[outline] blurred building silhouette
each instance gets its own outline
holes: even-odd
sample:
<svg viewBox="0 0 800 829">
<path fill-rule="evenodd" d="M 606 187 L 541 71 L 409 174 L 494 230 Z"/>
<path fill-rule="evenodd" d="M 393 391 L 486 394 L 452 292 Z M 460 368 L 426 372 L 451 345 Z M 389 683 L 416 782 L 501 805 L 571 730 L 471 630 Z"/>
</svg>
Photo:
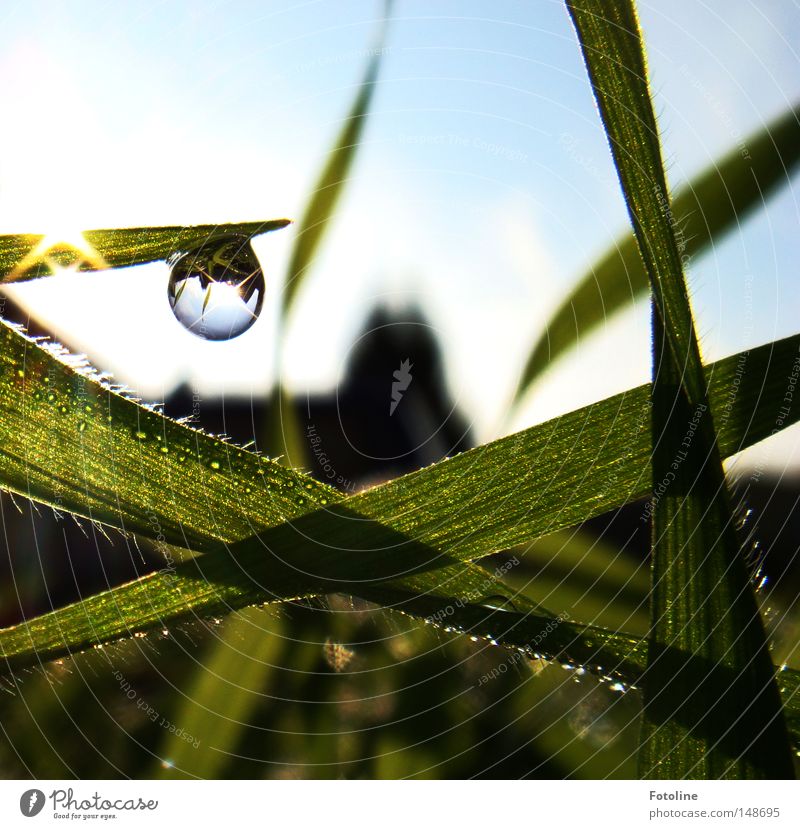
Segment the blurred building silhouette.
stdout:
<svg viewBox="0 0 800 829">
<path fill-rule="evenodd" d="M 353 349 L 340 384 L 329 393 L 290 400 L 305 446 L 309 473 L 345 491 L 409 472 L 470 448 L 472 442 L 470 426 L 464 414 L 452 403 L 447 388 L 440 347 L 423 315 L 417 309 L 397 315 L 379 308 L 369 317 Z M 166 415 L 178 418 L 198 413 L 197 424 L 212 434 L 224 434 L 240 445 L 254 440 L 269 455 L 278 450 L 264 444 L 264 429 L 273 399 L 252 402 L 246 399 L 205 400 L 197 407 L 190 388 L 183 386 L 163 402 Z"/>
</svg>

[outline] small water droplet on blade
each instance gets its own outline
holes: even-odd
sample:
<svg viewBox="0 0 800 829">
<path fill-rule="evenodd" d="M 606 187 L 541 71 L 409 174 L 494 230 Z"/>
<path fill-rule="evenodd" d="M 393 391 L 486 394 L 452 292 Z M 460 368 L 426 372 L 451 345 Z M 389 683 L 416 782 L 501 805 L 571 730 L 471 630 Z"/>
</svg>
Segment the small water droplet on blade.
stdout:
<svg viewBox="0 0 800 829">
<path fill-rule="evenodd" d="M 173 255 L 169 261 L 171 269 L 168 290 L 169 303 L 176 318 L 188 330 L 201 338 L 218 341 L 231 339 L 240 335 L 251 327 L 261 312 L 265 287 L 264 275 L 247 236 L 227 235 L 209 239 L 199 247 Z"/>
</svg>

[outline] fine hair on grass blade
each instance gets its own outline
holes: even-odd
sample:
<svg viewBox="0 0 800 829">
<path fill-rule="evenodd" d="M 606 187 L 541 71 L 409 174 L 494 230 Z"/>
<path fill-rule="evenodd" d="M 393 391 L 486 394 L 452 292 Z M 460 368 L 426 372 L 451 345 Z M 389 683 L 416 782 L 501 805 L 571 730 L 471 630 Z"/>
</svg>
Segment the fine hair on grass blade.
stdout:
<svg viewBox="0 0 800 829">
<path fill-rule="evenodd" d="M 406 592 L 471 592 L 450 580 L 463 577 L 451 556 L 474 559 L 571 525 L 648 493 L 650 454 L 648 388 L 643 386 L 343 500 L 341 495 L 305 476 L 169 420 L 98 385 L 13 329 L 7 329 L 0 375 L 0 430 L 19 439 L 3 443 L 2 486 L 15 492 L 153 540 L 166 558 L 167 569 L 0 633 L 0 650 L 14 667 L 31 664 L 180 619 L 206 617 L 250 604 L 337 590 L 363 595 L 373 579 L 394 578 L 401 567 Z M 800 336 L 753 349 L 742 372 L 740 354 L 707 367 L 712 404 L 726 415 L 720 419 L 720 447 L 729 456 L 775 431 L 774 399 L 800 350 Z M 95 412 L 60 412 L 66 388 L 78 399 L 102 402 Z M 130 484 L 118 472 L 120 461 L 128 456 L 139 474 Z M 35 461 L 55 442 L 64 465 Z M 182 546 L 210 553 L 181 563 Z M 739 395 L 731 401 L 728 392 L 735 377 L 739 382 Z M 793 409 L 781 424 L 795 423 L 799 413 Z M 26 396 L 15 393 L 21 379 L 28 383 Z M 572 493 L 569 506 L 559 496 L 566 488 Z M 298 526 L 279 523 L 293 517 L 303 520 Z M 544 454 L 559 460 L 542 464 Z M 42 407 L 41 420 L 32 416 Z"/>
<path fill-rule="evenodd" d="M 652 482 L 653 565 L 648 666 L 643 681 L 645 702 L 639 762 L 642 778 L 793 777 L 793 762 L 774 671 L 751 580 L 737 536 L 689 303 L 646 74 L 644 53 L 635 8 L 630 0 L 611 5 L 597 0 L 568 0 L 567 5 L 575 26 L 613 156 L 653 297 Z"/>
</svg>

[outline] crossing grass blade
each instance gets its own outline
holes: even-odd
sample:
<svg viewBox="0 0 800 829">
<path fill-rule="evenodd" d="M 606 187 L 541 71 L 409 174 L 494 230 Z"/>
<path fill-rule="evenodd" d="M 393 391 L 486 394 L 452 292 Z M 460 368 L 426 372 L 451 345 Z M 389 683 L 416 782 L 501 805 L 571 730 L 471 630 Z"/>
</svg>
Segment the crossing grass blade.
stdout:
<svg viewBox="0 0 800 829">
<path fill-rule="evenodd" d="M 408 592 L 459 595 L 468 589 L 447 587 L 452 579 L 471 577 L 480 596 L 481 572 L 464 575 L 462 563 L 569 526 L 648 493 L 650 485 L 649 387 L 643 386 L 348 498 L 308 477 L 147 410 L 64 364 L 46 349 L 6 325 L 0 362 L 1 486 L 15 493 L 154 541 L 166 560 L 160 572 L 1 632 L 0 651 L 15 669 L 178 621 L 205 618 L 248 605 L 337 591 L 367 597 L 373 583 L 392 581 Z M 720 420 L 720 449 L 728 456 L 774 433 L 777 415 L 774 401 L 799 355 L 799 336 L 766 345 L 707 367 L 713 404 L 726 416 Z M 795 406 L 781 421 L 782 428 L 799 419 Z M 730 397 L 735 379 L 739 394 Z"/>
<path fill-rule="evenodd" d="M 755 596 L 736 531 L 696 337 L 663 165 L 658 132 L 649 92 L 644 54 L 636 13 L 630 0 L 613 5 L 597 0 L 568 0 L 567 5 L 573 20 L 624 193 L 629 215 L 652 293 L 654 353 L 652 399 L 653 562 L 648 666 L 643 681 L 645 702 L 639 763 L 640 776 L 649 778 L 793 777 L 793 761 L 774 672 Z"/>
<path fill-rule="evenodd" d="M 730 231 L 738 227 L 743 220 L 781 187 L 789 182 L 800 161 L 800 107 L 793 107 L 753 134 L 678 190 L 672 202 L 672 211 L 680 230 L 681 256 L 691 258 L 701 254 Z M 516 394 L 518 400 L 527 392 L 548 367 L 611 316 L 645 295 L 648 288 L 648 278 L 632 231 L 617 241 L 600 260 L 581 276 L 576 286 L 562 303 L 534 344 L 520 378 Z"/>
</svg>

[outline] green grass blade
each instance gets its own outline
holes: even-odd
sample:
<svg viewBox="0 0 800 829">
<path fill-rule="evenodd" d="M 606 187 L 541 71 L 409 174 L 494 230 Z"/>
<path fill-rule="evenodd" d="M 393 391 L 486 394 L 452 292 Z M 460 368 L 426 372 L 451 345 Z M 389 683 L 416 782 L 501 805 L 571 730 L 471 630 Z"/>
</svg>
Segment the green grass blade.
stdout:
<svg viewBox="0 0 800 829">
<path fill-rule="evenodd" d="M 341 521 L 327 507 L 343 496 L 316 480 L 166 418 L 110 390 L 5 323 L 0 328 L 0 488 L 77 515 L 174 546 L 201 551 L 224 542 L 240 541 L 263 529 L 313 511 L 325 529 Z M 459 546 L 469 532 L 473 542 L 459 554 L 469 559 L 475 549 L 481 555 L 570 526 L 650 491 L 649 387 L 644 385 L 362 493 L 345 502 L 375 521 L 386 520 L 389 508 L 404 516 L 396 531 L 428 543 L 431 535 L 419 536 L 418 526 L 435 527 L 438 515 L 453 518 L 468 504 L 479 519 L 466 513 L 449 526 Z M 721 448 L 726 457 L 771 434 L 777 426 L 772 400 L 781 399 L 798 353 L 798 335 L 722 360 L 706 368 L 718 417 Z M 794 406 L 779 427 L 783 428 L 797 419 Z M 505 509 L 510 527 L 497 535 Z M 572 493 L 565 505 L 563 491 Z M 447 538 L 447 522 L 440 532 Z"/>
<path fill-rule="evenodd" d="M 792 108 L 743 141 L 744 151 L 738 146 L 679 190 L 673 200 L 672 211 L 681 229 L 682 255 L 692 257 L 702 253 L 711 243 L 717 241 L 782 185 L 786 184 L 800 161 L 800 108 Z M 518 400 L 551 364 L 612 315 L 644 295 L 648 288 L 648 280 L 633 232 L 614 243 L 610 249 L 579 281 L 577 285 L 548 322 L 546 330 L 535 343 L 521 375 L 516 395 Z"/>
<path fill-rule="evenodd" d="M 473 559 L 563 528 L 649 492 L 651 447 L 647 385 L 485 446 L 334 504 L 341 495 L 306 477 L 145 410 L 58 362 L 52 355 L 16 331 L 7 328 L 0 360 L 1 486 L 19 494 L 154 540 L 166 558 L 167 569 L 0 633 L 0 650 L 15 668 L 179 621 L 220 614 L 245 605 L 338 590 L 364 596 L 372 580 L 402 579 L 406 592 L 446 592 L 452 579 L 465 577 L 454 558 Z M 773 402 L 799 356 L 800 335 L 707 366 L 712 400 L 725 416 L 719 421 L 722 453 L 731 455 L 778 430 Z M 99 416 L 81 432 L 75 411 L 61 412 L 65 386 L 77 398 L 90 400 L 97 394 L 112 421 Z M 180 546 L 213 552 L 181 563 Z M 780 429 L 798 420 L 797 406 L 781 418 Z M 738 382 L 739 395 L 730 399 L 733 380 Z M 183 454 L 174 449 L 190 445 L 195 451 Z M 46 390 L 44 402 L 35 398 L 38 389 Z M 53 445 L 59 457 L 43 455 Z M 132 479 L 119 470 L 136 470 Z M 217 537 L 232 544 L 224 550 Z M 24 379 L 30 384 L 19 394 Z"/>
<path fill-rule="evenodd" d="M 508 648 L 520 649 L 530 654 L 537 653 L 577 667 L 583 667 L 601 676 L 620 680 L 629 687 L 639 687 L 647 670 L 648 650 L 647 641 L 627 634 L 576 623 L 563 615 L 551 617 L 505 609 L 492 611 L 485 608 L 433 596 L 403 596 L 391 588 L 375 589 L 375 599 L 380 598 L 384 604 L 395 604 L 396 610 L 418 618 L 441 620 L 440 625 L 484 639 L 494 641 Z M 783 667 L 778 674 L 780 694 L 793 738 L 800 745 L 800 671 Z"/>
<path fill-rule="evenodd" d="M 209 237 L 227 234 L 238 234 L 251 237 L 286 227 L 290 222 L 287 218 L 267 221 L 213 225 L 110 229 L 84 231 L 80 240 L 61 239 L 40 234 L 24 234 L 0 236 L 0 283 L 19 282 L 51 275 L 53 264 L 85 270 L 130 266 L 165 260 L 173 253 L 194 248 L 207 241 Z"/>
<path fill-rule="evenodd" d="M 373 49 L 357 94 L 344 121 L 338 137 L 318 178 L 311 197 L 297 228 L 297 237 L 291 255 L 283 297 L 283 317 L 287 317 L 304 279 L 312 264 L 318 248 L 333 217 L 340 197 L 348 181 L 348 177 L 360 146 L 361 137 L 367 122 L 384 52 L 383 43 L 392 3 L 388 0 L 376 45 Z"/>
<path fill-rule="evenodd" d="M 653 583 L 647 672 L 644 679 L 645 708 L 639 764 L 641 776 L 654 778 L 793 777 L 791 751 L 764 630 L 734 525 L 687 293 L 662 161 L 659 137 L 648 88 L 644 53 L 633 3 L 609 4 L 600 0 L 582 0 L 567 4 L 578 35 L 653 296 L 654 378 L 652 395 L 653 461 Z"/>
<path fill-rule="evenodd" d="M 292 468 L 307 468 L 309 464 L 308 454 L 308 443 L 302 429 L 300 417 L 291 398 L 282 382 L 273 391 L 269 401 L 264 430 L 264 450 L 275 456 L 282 465 Z M 280 324 L 278 328 L 279 334 L 281 329 Z"/>
<path fill-rule="evenodd" d="M 276 332 L 276 367 L 280 380 L 283 330 L 296 297 L 313 264 L 317 251 L 334 216 L 341 196 L 349 180 L 349 174 L 359 149 L 361 138 L 367 122 L 384 51 L 383 45 L 392 4 L 391 0 L 387 0 L 379 33 L 357 93 L 317 180 L 299 223 L 289 260 L 282 301 L 282 311 Z M 273 398 L 263 436 L 263 445 L 271 453 L 280 457 L 283 464 L 291 466 L 305 466 L 307 450 L 294 409 L 288 401 L 283 385 L 279 382 Z"/>
<path fill-rule="evenodd" d="M 657 372 L 653 394 L 654 412 L 668 413 L 655 428 L 653 464 L 654 482 L 675 475 L 653 505 L 653 587 L 651 595 L 651 630 L 648 667 L 644 680 L 645 709 L 639 764 L 642 777 L 668 779 L 681 777 L 704 778 L 793 777 L 793 764 L 767 641 L 718 459 L 702 442 L 699 428 L 686 447 L 687 424 L 696 424 L 703 413 L 689 403 L 680 385 L 681 375 L 664 344 L 661 322 L 654 312 L 654 358 Z"/>
<path fill-rule="evenodd" d="M 268 572 L 269 584 L 264 583 L 264 569 L 272 571 L 264 553 L 251 548 L 235 560 L 224 554 L 216 553 L 183 562 L 18 625 L 0 630 L 0 653 L 10 671 L 21 670 L 138 634 L 167 629 L 173 624 L 200 621 L 249 606 L 274 604 L 313 596 L 304 577 Z M 495 602 L 502 597 L 520 607 L 546 613 L 498 581 L 495 576 L 477 565 L 441 558 L 438 569 L 390 579 L 386 587 L 402 595 L 438 597 L 454 595 L 476 602 L 483 600 Z M 354 594 L 373 601 L 373 584 L 365 580 L 342 581 L 337 585 Z M 316 593 L 323 592 L 318 584 Z"/>
<path fill-rule="evenodd" d="M 623 553 L 618 546 L 577 527 L 550 534 L 514 548 L 513 552 L 522 564 L 508 574 L 508 582 L 534 601 L 549 608 L 568 609 L 572 619 L 589 625 L 622 631 L 638 636 L 645 636 L 649 628 L 649 608 L 650 570 L 648 561 Z"/>
<path fill-rule="evenodd" d="M 0 487 L 124 531 L 158 539 L 165 544 L 201 551 L 211 544 L 249 537 L 256 529 L 303 514 L 311 503 L 322 504 L 337 496 L 335 491 L 301 474 L 171 420 L 120 395 L 75 366 L 56 358 L 59 352 L 30 340 L 5 322 L 0 327 L 0 433 L 2 437 Z"/>
</svg>

